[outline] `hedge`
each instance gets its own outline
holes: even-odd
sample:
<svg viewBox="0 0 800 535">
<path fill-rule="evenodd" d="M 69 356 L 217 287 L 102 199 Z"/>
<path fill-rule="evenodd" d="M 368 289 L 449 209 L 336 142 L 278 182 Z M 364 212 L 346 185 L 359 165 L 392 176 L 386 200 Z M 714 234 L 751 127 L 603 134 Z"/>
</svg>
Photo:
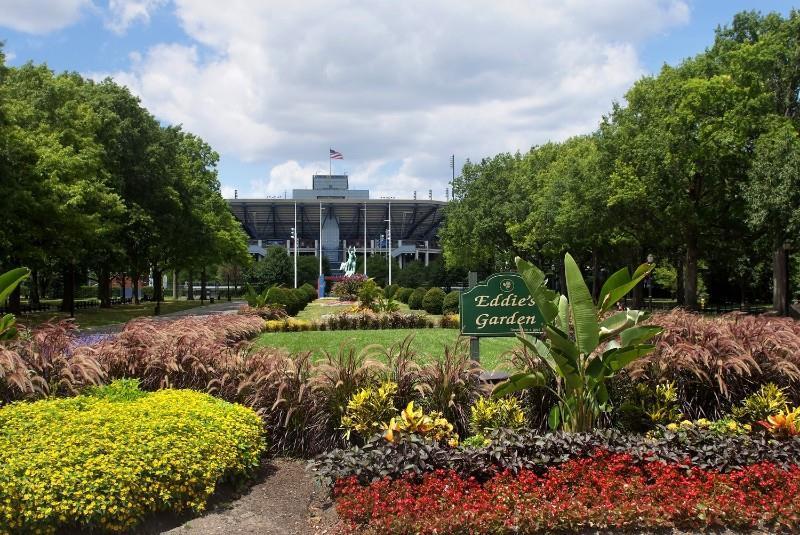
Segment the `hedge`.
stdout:
<svg viewBox="0 0 800 535">
<path fill-rule="evenodd" d="M 264 446 L 261 419 L 250 409 L 222 401 L 208 395 L 188 390 L 164 390 L 153 393 L 138 392 L 135 381 L 119 381 L 97 391 L 95 395 L 14 404 L 0 408 L 0 533 L 14 532 L 54 533 L 64 531 L 127 531 L 148 515 L 162 511 L 202 511 L 219 481 L 226 477 L 247 474 L 258 466 Z"/>
<path fill-rule="evenodd" d="M 415 310 L 422 310 L 422 302 L 427 291 L 427 289 L 422 287 L 414 290 L 408 299 L 408 305 L 410 309 Z"/>
<path fill-rule="evenodd" d="M 394 299 L 403 303 L 408 303 L 409 298 L 415 289 L 409 288 L 401 287 L 395 292 Z"/>
<path fill-rule="evenodd" d="M 459 310 L 460 292 L 456 290 L 453 290 L 446 295 L 443 302 L 443 314 L 458 314 Z"/>
<path fill-rule="evenodd" d="M 437 287 L 434 287 L 427 291 L 424 296 L 422 302 L 422 307 L 428 314 L 442 314 L 442 310 L 445 294 L 443 290 Z"/>
</svg>

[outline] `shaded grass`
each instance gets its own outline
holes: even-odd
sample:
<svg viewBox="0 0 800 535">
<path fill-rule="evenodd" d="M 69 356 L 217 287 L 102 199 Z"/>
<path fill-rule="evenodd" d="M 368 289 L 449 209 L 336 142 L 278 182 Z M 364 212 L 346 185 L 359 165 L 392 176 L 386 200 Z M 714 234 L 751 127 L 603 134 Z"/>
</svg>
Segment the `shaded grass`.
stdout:
<svg viewBox="0 0 800 535">
<path fill-rule="evenodd" d="M 312 351 L 315 359 L 321 358 L 325 351 L 335 354 L 343 344 L 349 344 L 359 350 L 372 344 L 376 344 L 386 347 L 399 342 L 409 335 L 414 335 L 411 348 L 428 358 L 440 358 L 444 352 L 444 347 L 455 343 L 459 335 L 458 329 L 434 329 L 402 329 L 323 331 L 264 333 L 253 342 L 256 347 L 277 347 L 291 352 Z M 481 351 L 481 365 L 487 369 L 508 369 L 508 365 L 504 363 L 503 354 L 517 346 L 518 343 L 514 337 L 508 338 L 483 338 L 480 343 Z"/>
<path fill-rule="evenodd" d="M 154 301 L 138 304 L 116 305 L 110 308 L 95 308 L 76 310 L 75 315 L 75 323 L 81 328 L 93 327 L 126 322 L 134 318 L 153 315 L 155 305 Z M 49 311 L 45 312 L 26 314 L 18 318 L 18 323 L 31 327 L 53 319 L 58 320 L 69 318 L 68 313 Z M 192 301 L 162 301 L 161 306 L 161 313 L 163 314 L 200 307 L 202 303 L 198 300 Z"/>
</svg>

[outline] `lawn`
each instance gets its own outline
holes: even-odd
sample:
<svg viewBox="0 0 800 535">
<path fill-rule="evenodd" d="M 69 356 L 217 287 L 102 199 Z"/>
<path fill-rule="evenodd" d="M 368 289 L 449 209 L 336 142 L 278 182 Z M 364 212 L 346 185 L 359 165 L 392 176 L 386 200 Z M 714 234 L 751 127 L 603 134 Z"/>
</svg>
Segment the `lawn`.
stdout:
<svg viewBox="0 0 800 535">
<path fill-rule="evenodd" d="M 82 328 L 93 327 L 126 322 L 134 318 L 153 315 L 155 304 L 151 302 L 138 304 L 115 305 L 111 308 L 95 308 L 76 310 L 75 315 L 75 323 Z M 18 323 L 31 327 L 50 320 L 68 319 L 68 313 L 50 311 L 23 315 L 18 318 Z M 202 306 L 200 300 L 188 301 L 180 300 L 178 301 L 165 301 L 161 303 L 161 313 L 164 314 Z"/>
<path fill-rule="evenodd" d="M 443 354 L 445 345 L 453 346 L 459 335 L 458 329 L 403 329 L 293 332 L 265 333 L 255 340 L 255 345 L 282 348 L 291 352 L 312 351 L 317 358 L 323 357 L 325 351 L 332 353 L 337 352 L 342 345 L 350 345 L 359 350 L 372 344 L 376 344 L 386 347 L 399 342 L 409 335 L 413 336 L 412 349 L 430 358 L 438 358 Z M 483 338 L 481 342 L 481 363 L 485 369 L 509 368 L 503 361 L 503 354 L 520 344 L 513 338 Z"/>
</svg>

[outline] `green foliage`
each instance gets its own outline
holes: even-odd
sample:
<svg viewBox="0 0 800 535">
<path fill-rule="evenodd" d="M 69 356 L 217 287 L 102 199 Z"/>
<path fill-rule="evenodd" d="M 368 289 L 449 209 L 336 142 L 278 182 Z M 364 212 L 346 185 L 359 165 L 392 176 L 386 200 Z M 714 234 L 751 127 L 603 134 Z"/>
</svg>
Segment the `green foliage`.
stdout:
<svg viewBox="0 0 800 535">
<path fill-rule="evenodd" d="M 617 409 L 618 420 L 617 425 L 627 431 L 643 432 L 653 428 L 658 425 L 666 425 L 680 421 L 683 417 L 680 411 L 680 405 L 674 381 L 657 385 L 653 388 L 646 383 L 636 383 L 633 387 L 630 397 Z"/>
<path fill-rule="evenodd" d="M 306 296 L 307 301 L 310 302 L 316 299 L 318 294 L 316 288 L 312 284 L 308 283 L 303 283 L 298 289 L 304 292 Z"/>
<path fill-rule="evenodd" d="M 292 262 L 284 248 L 277 246 L 272 246 L 267 249 L 265 257 L 259 262 L 255 262 L 248 270 L 245 275 L 247 282 L 254 286 L 257 290 L 262 291 L 274 285 L 290 285 L 293 281 L 293 269 Z"/>
<path fill-rule="evenodd" d="M 423 300 L 427 292 L 427 288 L 422 287 L 414 289 L 408 298 L 408 305 L 411 310 L 421 310 L 423 305 Z"/>
<path fill-rule="evenodd" d="M 367 279 L 361 286 L 358 292 L 359 306 L 366 309 L 374 309 L 376 302 L 383 294 L 381 288 L 375 283 L 374 279 Z"/>
<path fill-rule="evenodd" d="M 739 406 L 733 408 L 732 415 L 738 421 L 744 423 L 754 423 L 765 420 L 770 416 L 778 414 L 788 409 L 788 402 L 784 390 L 773 383 L 768 383 L 761 386 L 758 391 L 746 397 Z"/>
<path fill-rule="evenodd" d="M 464 449 L 475 449 L 482 448 L 487 446 L 492 442 L 481 434 L 475 434 L 461 441 L 460 446 Z"/>
<path fill-rule="evenodd" d="M 0 409 L 0 482 L 0 531 L 51 533 L 66 531 L 128 531 L 148 515 L 159 512 L 202 511 L 218 482 L 224 478 L 250 474 L 259 464 L 264 447 L 261 420 L 252 410 L 224 402 L 201 393 L 184 390 L 164 390 L 138 397 L 130 395 L 132 384 L 115 384 L 95 396 L 14 404 Z"/>
<path fill-rule="evenodd" d="M 352 431 L 356 433 L 363 441 L 382 430 L 382 424 L 390 421 L 398 412 L 394 404 L 394 397 L 397 392 L 397 384 L 393 382 L 386 382 L 376 388 L 371 387 L 362 389 L 353 395 L 348 401 L 346 409 L 341 421 L 341 426 L 345 431 L 345 439 L 350 440 Z"/>
<path fill-rule="evenodd" d="M 385 299 L 380 297 L 378 297 L 374 304 L 372 308 L 375 312 L 384 313 L 396 312 L 399 311 L 399 303 L 390 297 Z"/>
<path fill-rule="evenodd" d="M 427 312 L 431 314 L 442 314 L 443 303 L 445 298 L 445 293 L 441 288 L 435 287 L 427 291 L 424 296 L 422 302 L 422 308 Z"/>
<path fill-rule="evenodd" d="M 407 304 L 410 297 L 414 290 L 413 288 L 400 287 L 395 294 L 395 298 L 399 301 Z"/>
<path fill-rule="evenodd" d="M 87 388 L 87 395 L 97 398 L 117 402 L 128 402 L 136 400 L 147 395 L 147 393 L 139 389 L 139 379 L 118 379 L 107 385 Z"/>
<path fill-rule="evenodd" d="M 459 314 L 460 293 L 459 291 L 453 290 L 446 295 L 443 301 L 442 310 L 443 314 Z"/>
<path fill-rule="evenodd" d="M 390 284 L 392 285 L 387 285 L 384 289 L 384 297 L 389 298 L 393 298 L 400 287 L 398 284 Z"/>
<path fill-rule="evenodd" d="M 312 255 L 298 255 L 297 265 L 298 265 L 298 285 L 310 284 L 313 288 L 317 287 L 319 275 L 319 258 Z M 324 275 L 331 275 L 330 264 L 328 258 L 323 256 L 322 259 L 322 271 Z"/>
<path fill-rule="evenodd" d="M 499 429 L 518 429 L 524 427 L 526 423 L 526 419 L 518 400 L 516 397 L 509 397 L 496 399 L 492 398 L 481 397 L 470 407 L 470 430 L 473 434 L 480 435 Z"/>
<path fill-rule="evenodd" d="M 26 268 L 16 268 L 0 275 L 0 303 L 4 303 L 9 296 L 23 281 L 29 277 L 31 271 Z M 16 321 L 13 314 L 5 314 L 0 319 L 0 340 L 7 340 L 17 337 Z"/>
<path fill-rule="evenodd" d="M 494 395 L 498 397 L 535 386 L 549 388 L 560 402 L 551 409 L 548 421 L 551 428 L 578 432 L 592 430 L 600 414 L 610 410 L 608 387 L 607 382 L 626 366 L 654 349 L 647 341 L 661 331 L 659 327 L 638 325 L 646 315 L 641 311 L 627 310 L 602 319 L 602 315 L 629 292 L 652 270 L 652 265 L 642 264 L 632 276 L 625 267 L 610 276 L 602 286 L 596 306 L 574 259 L 568 252 L 564 260 L 568 296 L 560 295 L 546 287 L 544 272 L 518 257 L 517 267 L 529 291 L 538 304 L 545 321 L 545 341 L 529 336 L 518 336 L 524 345 L 547 366 L 548 371 L 560 379 L 556 389 L 551 388 L 547 375 L 539 371 L 522 372 L 514 375 L 495 388 Z M 601 344 L 606 344 L 601 353 L 597 351 Z"/>
</svg>

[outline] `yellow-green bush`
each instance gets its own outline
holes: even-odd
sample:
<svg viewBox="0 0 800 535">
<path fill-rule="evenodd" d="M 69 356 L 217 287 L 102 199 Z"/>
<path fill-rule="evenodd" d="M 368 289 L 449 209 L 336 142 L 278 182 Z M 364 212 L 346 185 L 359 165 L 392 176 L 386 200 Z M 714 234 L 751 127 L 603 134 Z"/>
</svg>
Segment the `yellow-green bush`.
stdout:
<svg viewBox="0 0 800 535">
<path fill-rule="evenodd" d="M 296 332 L 314 330 L 314 323 L 304 320 L 289 317 L 291 318 L 287 318 L 278 320 L 267 320 L 265 326 L 267 332 Z"/>
<path fill-rule="evenodd" d="M 393 399 L 397 392 L 398 386 L 393 382 L 386 382 L 379 387 L 375 388 L 364 388 L 350 397 L 344 414 L 341 420 L 341 425 L 345 432 L 345 438 L 349 440 L 352 432 L 356 432 L 362 439 L 367 439 L 373 434 L 380 431 L 383 423 L 388 421 L 397 414 Z"/>
<path fill-rule="evenodd" d="M 141 396 L 99 395 L 13 404 L 0 409 L 0 533 L 75 531 L 125 531 L 149 514 L 160 511 L 201 511 L 220 480 L 248 473 L 257 466 L 264 447 L 261 419 L 251 410 L 191 390 L 163 390 Z"/>
<path fill-rule="evenodd" d="M 503 428 L 512 429 L 518 429 L 524 426 L 526 422 L 524 414 L 517 399 L 512 397 L 498 399 L 490 398 L 478 398 L 471 408 L 470 421 L 470 430 L 475 434 L 482 434 L 494 430 Z"/>
</svg>

